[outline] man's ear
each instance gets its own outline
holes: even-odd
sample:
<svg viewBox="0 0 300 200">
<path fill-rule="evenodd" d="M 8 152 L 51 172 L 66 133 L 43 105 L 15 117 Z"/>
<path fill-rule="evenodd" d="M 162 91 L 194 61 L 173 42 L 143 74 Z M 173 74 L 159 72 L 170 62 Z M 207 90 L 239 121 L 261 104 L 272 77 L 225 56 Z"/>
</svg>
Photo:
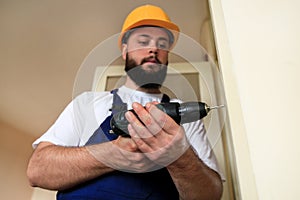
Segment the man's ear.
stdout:
<svg viewBox="0 0 300 200">
<path fill-rule="evenodd" d="M 127 44 L 124 44 L 123 42 L 122 47 L 122 57 L 124 61 L 126 59 L 127 49 Z"/>
</svg>

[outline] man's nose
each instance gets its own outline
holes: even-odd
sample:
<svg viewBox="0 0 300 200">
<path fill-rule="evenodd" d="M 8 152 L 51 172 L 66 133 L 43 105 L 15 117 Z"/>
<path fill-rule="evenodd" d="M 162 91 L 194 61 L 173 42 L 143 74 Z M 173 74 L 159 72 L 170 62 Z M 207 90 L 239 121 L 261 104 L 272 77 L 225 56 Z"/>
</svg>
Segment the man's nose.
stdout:
<svg viewBox="0 0 300 200">
<path fill-rule="evenodd" d="M 149 45 L 149 51 L 148 49 L 149 53 L 153 54 L 157 54 L 158 53 L 158 49 L 157 45 L 155 41 L 151 41 Z"/>
</svg>

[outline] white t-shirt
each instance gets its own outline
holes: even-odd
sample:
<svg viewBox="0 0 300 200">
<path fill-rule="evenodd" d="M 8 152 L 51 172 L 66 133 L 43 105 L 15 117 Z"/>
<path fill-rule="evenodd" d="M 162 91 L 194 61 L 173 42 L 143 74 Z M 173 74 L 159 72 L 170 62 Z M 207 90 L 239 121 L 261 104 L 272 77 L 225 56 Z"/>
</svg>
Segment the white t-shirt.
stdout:
<svg viewBox="0 0 300 200">
<path fill-rule="evenodd" d="M 60 115 L 54 124 L 39 138 L 33 143 L 34 149 L 41 142 L 50 142 L 56 145 L 65 146 L 70 146 L 74 147 L 79 146 L 84 146 L 95 131 L 106 118 L 111 115 L 111 111 L 108 110 L 112 107 L 113 99 L 113 95 L 109 92 L 85 92 L 78 96 L 71 102 Z M 219 172 L 215 156 L 209 144 L 204 126 L 201 120 L 198 121 L 182 125 L 186 133 L 188 139 L 194 150 L 198 156 L 204 163 L 215 171 Z M 133 102 L 138 102 L 144 105 L 149 102 L 155 101 L 160 102 L 163 94 L 150 94 L 130 89 L 124 86 L 119 88 L 117 93 L 125 104 L 126 102 L 130 110 Z M 175 99 L 171 102 L 180 102 L 179 100 Z"/>
</svg>

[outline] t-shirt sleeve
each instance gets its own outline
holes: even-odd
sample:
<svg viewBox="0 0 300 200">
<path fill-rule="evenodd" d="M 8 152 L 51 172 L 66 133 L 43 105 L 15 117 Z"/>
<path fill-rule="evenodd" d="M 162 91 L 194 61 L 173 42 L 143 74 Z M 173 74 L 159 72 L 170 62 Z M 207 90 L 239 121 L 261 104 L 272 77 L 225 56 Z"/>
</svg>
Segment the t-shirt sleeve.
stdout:
<svg viewBox="0 0 300 200">
<path fill-rule="evenodd" d="M 219 173 L 223 180 L 224 180 L 224 176 L 220 170 L 214 153 L 213 150 L 210 145 L 206 132 L 203 122 L 199 119 L 198 121 L 186 124 L 183 124 L 187 137 L 194 151 L 201 160 L 209 167 L 215 171 Z"/>
</svg>

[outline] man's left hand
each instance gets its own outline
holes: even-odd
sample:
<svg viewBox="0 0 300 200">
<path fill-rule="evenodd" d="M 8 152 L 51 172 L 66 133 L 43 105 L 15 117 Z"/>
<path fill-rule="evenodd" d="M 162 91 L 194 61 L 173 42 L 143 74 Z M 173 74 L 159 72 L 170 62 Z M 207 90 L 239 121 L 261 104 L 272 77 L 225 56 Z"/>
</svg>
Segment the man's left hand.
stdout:
<svg viewBox="0 0 300 200">
<path fill-rule="evenodd" d="M 145 107 L 138 103 L 133 103 L 132 107 L 137 115 L 138 119 L 131 111 L 127 112 L 125 116 L 130 123 L 128 127 L 129 133 L 131 137 L 136 144 L 140 151 L 144 153 L 149 159 L 160 165 L 166 166 L 177 160 L 188 148 L 190 146 L 183 128 L 175 122 L 172 118 L 155 106 L 156 102 L 152 103 L 148 103 Z"/>
</svg>

